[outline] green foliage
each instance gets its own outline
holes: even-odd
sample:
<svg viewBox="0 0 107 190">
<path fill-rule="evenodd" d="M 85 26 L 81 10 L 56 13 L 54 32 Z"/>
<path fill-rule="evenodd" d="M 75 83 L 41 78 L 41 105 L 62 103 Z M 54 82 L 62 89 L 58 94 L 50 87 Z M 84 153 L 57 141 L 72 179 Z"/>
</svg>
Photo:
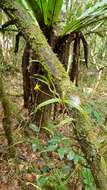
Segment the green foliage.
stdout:
<svg viewBox="0 0 107 190">
<path fill-rule="evenodd" d="M 63 0 L 48 0 L 48 25 L 53 26 L 54 23 L 58 20 L 59 14 L 61 10 L 63 4 Z"/>
<path fill-rule="evenodd" d="M 31 140 L 32 148 L 34 152 L 37 151 L 41 151 L 43 147 L 43 146 L 40 140 L 38 139 L 40 138 L 35 138 Z"/>
<path fill-rule="evenodd" d="M 103 20 L 107 18 L 107 2 L 100 2 L 98 3 L 97 3 L 93 6 L 83 12 L 82 15 L 81 15 L 77 18 L 75 18 L 64 26 L 64 30 L 60 33 L 63 35 L 68 32 L 79 31 L 79 30 L 91 25 L 93 26 L 93 24 L 95 24 L 101 21 L 105 21 Z"/>
<path fill-rule="evenodd" d="M 95 186 L 94 180 L 89 169 L 87 168 L 83 168 L 82 170 L 82 174 L 84 186 L 84 190 L 92 190 L 90 189 L 94 190 L 98 190 L 96 188 L 96 184 Z"/>
<path fill-rule="evenodd" d="M 105 1 L 102 2 L 93 3 L 91 2 L 84 2 L 85 8 L 82 9 L 81 7 L 82 7 L 80 3 L 78 7 L 75 2 L 74 4 L 73 2 L 73 7 L 75 7 L 74 9 L 66 10 L 66 15 L 68 15 L 70 16 L 67 16 L 67 20 L 63 30 L 62 29 L 61 35 L 64 35 L 65 33 L 83 30 L 85 28 L 91 25 L 93 28 L 93 24 L 97 24 L 100 22 L 99 28 L 107 17 L 107 2 Z M 53 26 L 59 18 L 60 12 L 62 10 L 63 6 L 63 0 L 47 0 L 49 1 L 43 0 L 32 0 L 28 2 L 29 1 L 23 0 L 18 0 L 25 9 L 29 12 L 33 19 L 34 19 L 35 16 L 37 20 L 40 24 L 42 23 L 49 26 Z M 69 14 L 68 13 L 69 10 Z"/>
<path fill-rule="evenodd" d="M 95 102 L 91 100 L 92 101 L 88 102 L 87 103 L 84 107 L 84 108 L 89 115 L 91 119 L 93 124 L 95 125 L 93 126 L 101 126 L 103 124 L 104 120 L 104 116 L 106 113 L 106 102 L 102 102 L 103 106 L 102 108 L 101 105 L 101 101 L 99 102 L 95 101 L 97 102 Z"/>
<path fill-rule="evenodd" d="M 29 4 L 28 1 L 24 0 L 18 0 L 23 7 L 28 11 L 29 11 L 29 12 L 33 19 L 34 18 L 34 14 L 35 15 L 38 22 L 40 23 L 44 23 L 45 25 L 52 26 L 57 20 L 62 7 L 63 1 L 64 0 L 47 0 L 49 1 L 45 0 L 33 0 L 29 1 Z"/>
<path fill-rule="evenodd" d="M 40 130 L 35 124 L 31 123 L 29 124 L 29 128 L 33 130 L 34 132 L 38 133 Z"/>
<path fill-rule="evenodd" d="M 40 175 L 37 180 L 37 185 L 43 189 L 46 190 L 49 188 L 51 188 L 53 190 L 68 190 L 67 185 L 67 175 L 69 174 L 70 168 L 65 166 L 64 166 L 62 170 L 58 170 L 58 169 L 52 171 L 51 174 L 52 175 L 48 175 L 44 173 L 44 175 Z"/>
<path fill-rule="evenodd" d="M 17 116 L 18 124 L 19 122 L 19 127 L 23 127 L 22 128 L 26 127 L 26 123 L 23 116 L 20 114 Z"/>
<path fill-rule="evenodd" d="M 47 132 L 51 135 L 53 136 L 54 134 L 58 129 L 59 128 L 63 127 L 71 123 L 72 123 L 73 119 L 73 118 L 66 116 L 68 117 L 63 118 L 63 120 L 59 121 L 60 122 L 56 124 L 50 123 L 46 123 L 48 124 L 43 127 L 46 131 Z"/>
<path fill-rule="evenodd" d="M 33 1 L 35 2 L 35 8 L 37 3 L 40 9 L 41 13 L 41 14 L 43 18 L 45 24 L 47 25 L 47 21 L 48 23 L 47 18 L 47 11 L 48 13 L 47 9 L 48 11 L 47 2 L 46 0 L 37 0 Z"/>
<path fill-rule="evenodd" d="M 37 21 L 42 24 L 43 23 L 47 25 L 47 1 L 45 0 L 31 0 L 30 2 L 29 0 L 30 8 L 33 12 L 33 13 L 36 17 Z"/>
<path fill-rule="evenodd" d="M 41 103 L 38 105 L 37 106 L 34 111 L 35 112 L 37 112 L 38 109 L 42 109 L 41 108 L 50 104 L 56 103 L 60 102 L 60 99 L 58 98 L 54 98 L 50 99 Z"/>
<path fill-rule="evenodd" d="M 71 173 L 72 167 L 64 163 L 59 169 L 53 165 L 51 160 L 51 164 L 48 160 L 47 166 L 46 164 L 44 167 L 39 170 L 33 165 L 27 169 L 28 173 L 35 173 L 36 171 L 37 177 L 35 182 L 34 182 L 37 186 L 39 190 L 39 188 L 42 190 L 46 190 L 50 188 L 53 190 L 68 190 L 67 183 L 68 185 L 69 180 L 73 174 Z M 33 139 L 32 141 L 32 145 L 33 151 L 40 152 L 40 154 L 44 155 L 46 160 L 47 156 L 46 152 L 56 152 L 58 155 L 60 160 L 62 161 L 66 159 L 70 162 L 74 162 L 75 166 L 83 164 L 84 165 L 86 165 L 86 162 L 82 155 L 79 154 L 72 150 L 71 145 L 71 141 L 69 138 L 65 138 L 62 134 L 54 134 L 48 141 L 47 145 L 43 145 L 38 138 Z M 84 167 L 83 166 L 82 170 L 77 170 L 73 178 L 76 178 L 76 176 L 81 175 L 83 179 L 83 183 L 84 187 L 85 190 L 89 190 L 93 188 L 93 190 L 96 190 L 96 187 L 93 178 L 89 169 Z"/>
<path fill-rule="evenodd" d="M 43 107 L 48 105 L 51 104 L 57 103 L 61 104 L 62 102 L 63 106 L 65 104 L 66 105 L 67 104 L 68 105 L 70 109 L 75 108 L 76 109 L 82 114 L 86 121 L 88 121 L 88 117 L 87 113 L 80 105 L 80 101 L 79 96 L 72 96 L 71 95 L 70 100 L 68 100 L 57 98 L 53 98 L 43 102 L 36 106 L 35 110 L 33 111 L 36 112 Z M 65 123 L 67 123 L 71 121 L 73 121 L 73 119 L 72 118 L 68 118 L 68 120 L 66 117 L 66 121 L 62 121 L 62 125 Z"/>
</svg>

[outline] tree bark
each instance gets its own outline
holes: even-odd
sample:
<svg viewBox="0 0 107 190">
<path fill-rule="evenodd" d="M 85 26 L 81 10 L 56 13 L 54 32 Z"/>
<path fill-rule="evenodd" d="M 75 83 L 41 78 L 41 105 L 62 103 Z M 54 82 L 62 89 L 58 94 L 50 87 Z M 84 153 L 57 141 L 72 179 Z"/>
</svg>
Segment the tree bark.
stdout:
<svg viewBox="0 0 107 190">
<path fill-rule="evenodd" d="M 15 150 L 13 137 L 11 127 L 11 113 L 10 109 L 11 110 L 8 98 L 7 98 L 3 88 L 3 84 L 1 76 L 0 77 L 0 100 L 2 104 L 4 112 L 3 124 L 3 128 L 5 133 L 5 136 L 7 140 L 8 144 L 9 155 L 11 158 L 15 158 Z"/>
<path fill-rule="evenodd" d="M 48 73 L 44 68 L 39 62 L 37 59 L 37 57 L 32 50 L 29 44 L 27 43 L 24 50 L 22 61 L 22 65 L 23 81 L 24 100 L 24 107 L 28 109 L 29 110 L 29 114 L 31 114 L 30 120 L 32 121 L 30 122 L 36 123 L 36 125 L 40 128 L 44 127 L 49 121 L 51 117 L 51 115 L 52 105 L 48 105 L 42 108 L 35 113 L 34 110 L 33 112 L 34 107 L 43 102 L 50 99 L 53 95 L 50 91 L 49 86 L 39 80 L 35 75 L 42 76 L 47 77 L 45 78 L 49 81 L 47 82 L 50 83 L 48 76 Z M 49 42 L 53 48 L 53 42 L 54 34 L 52 31 L 51 38 L 50 40 L 49 38 Z M 36 92 L 35 88 L 36 84 L 40 86 L 40 90 L 37 90 Z M 53 39 L 52 37 L 53 34 Z"/>
<path fill-rule="evenodd" d="M 56 86 L 57 90 L 60 95 L 62 99 L 67 100 L 71 103 L 72 94 L 76 92 L 73 91 L 74 85 L 71 83 L 69 78 L 64 68 L 56 56 L 51 49 L 46 40 L 38 25 L 34 22 L 32 20 L 28 13 L 16 2 L 18 1 L 10 0 L 0 0 L 0 7 L 7 13 L 10 18 L 11 19 L 16 21 L 15 23 L 19 30 L 30 45 L 32 49 L 36 54 L 37 55 L 40 62 L 48 72 L 50 75 Z M 97 186 L 99 190 L 107 190 L 107 168 L 106 170 L 107 165 L 103 166 L 102 159 L 102 158 L 96 147 L 94 138 L 94 134 L 91 127 L 90 123 L 85 119 L 82 113 L 76 110 L 75 111 L 74 118 L 75 120 L 74 131 L 77 139 L 86 158 L 89 165 Z M 69 102 L 67 105 L 70 112 L 71 112 L 70 106 Z"/>
<path fill-rule="evenodd" d="M 66 70 L 67 70 L 68 64 L 69 54 L 70 46 L 73 40 L 75 40 L 76 36 L 76 33 L 72 33 L 62 36 L 58 36 L 56 41 L 54 49 L 54 53 L 58 54 L 57 55 L 57 56 L 63 65 Z"/>
<path fill-rule="evenodd" d="M 26 43 L 26 44 L 23 55 L 22 60 L 22 68 L 23 82 L 23 89 L 24 93 L 23 91 L 24 95 L 24 107 L 27 108 L 28 108 L 29 104 L 30 90 L 30 74 L 28 69 L 29 65 L 30 53 L 31 49 L 28 43 Z"/>
<path fill-rule="evenodd" d="M 6 96 L 3 84 L 2 75 L 0 70 L 0 100 L 3 107 L 4 113 L 3 123 L 3 127 L 5 134 L 6 140 L 7 138 L 8 145 L 9 155 L 11 158 L 15 158 L 16 153 L 14 145 L 13 134 L 12 136 L 11 121 L 11 108 L 10 103 L 7 96 Z M 2 62 L 2 57 L 3 59 L 2 53 L 2 49 L 0 49 L 0 65 Z"/>
</svg>

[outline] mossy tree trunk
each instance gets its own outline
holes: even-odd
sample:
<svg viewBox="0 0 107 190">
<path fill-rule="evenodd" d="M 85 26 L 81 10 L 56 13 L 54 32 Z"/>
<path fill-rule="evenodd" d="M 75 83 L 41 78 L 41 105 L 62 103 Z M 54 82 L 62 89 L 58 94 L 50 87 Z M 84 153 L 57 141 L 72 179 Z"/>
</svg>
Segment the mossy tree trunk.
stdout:
<svg viewBox="0 0 107 190">
<path fill-rule="evenodd" d="M 49 105 L 36 112 L 37 113 L 33 112 L 33 108 L 42 102 L 43 102 L 51 98 L 52 94 L 49 90 L 48 85 L 47 85 L 39 80 L 38 81 L 38 76 L 44 76 L 47 78 L 48 78 L 48 74 L 44 69 L 44 67 L 40 64 L 28 43 L 27 43 L 24 50 L 22 61 L 22 65 L 23 81 L 24 99 L 24 107 L 28 109 L 29 110 L 29 114 L 32 113 L 31 116 L 31 122 L 35 123 L 36 121 L 36 124 L 39 128 L 42 127 L 47 124 L 50 118 L 51 112 L 51 105 Z M 41 90 L 38 89 L 36 92 L 35 87 L 37 84 Z"/>
<path fill-rule="evenodd" d="M 41 127 L 40 128 L 46 125 L 49 121 L 51 117 L 51 115 L 52 105 L 48 105 L 39 110 L 35 113 L 33 111 L 34 106 L 35 106 L 53 97 L 52 91 L 51 93 L 48 86 L 49 85 L 47 85 L 39 80 L 38 77 L 43 76 L 48 80 L 48 83 L 50 83 L 48 75 L 48 73 L 40 63 L 37 57 L 28 43 L 26 43 L 26 44 L 23 55 L 22 62 L 23 83 L 24 95 L 24 107 L 29 109 L 29 113 L 32 113 L 31 122 L 36 122 L 37 126 Z M 42 25 L 41 28 L 42 28 L 44 33 L 47 37 L 48 42 L 51 46 L 53 50 L 54 47 L 55 39 L 56 37 L 52 29 L 47 30 L 47 28 Z M 40 90 L 37 90 L 36 92 L 35 88 L 36 84 L 40 86 Z"/>
<path fill-rule="evenodd" d="M 10 157 L 15 158 L 15 150 L 13 136 L 12 136 L 11 121 L 12 117 L 11 112 L 11 108 L 9 100 L 5 92 L 3 84 L 2 75 L 0 70 L 0 101 L 3 107 L 4 115 L 3 122 L 3 126 L 5 134 L 8 144 L 9 148 L 7 149 L 9 149 L 9 153 Z M 2 49 L 0 49 L 0 65 L 3 57 L 2 54 Z"/>
<path fill-rule="evenodd" d="M 13 138 L 12 134 L 11 125 L 11 113 L 10 109 L 11 110 L 8 98 L 7 98 L 3 88 L 3 84 L 1 76 L 0 77 L 0 100 L 2 104 L 4 112 L 3 125 L 3 126 L 5 133 L 6 138 L 8 143 L 9 149 L 9 153 L 10 157 L 15 158 L 15 151 Z"/>
<path fill-rule="evenodd" d="M 24 97 L 24 107 L 29 109 L 29 112 L 32 112 L 34 105 L 36 105 L 40 104 L 40 103 L 50 99 L 53 96 L 49 89 L 47 85 L 42 82 L 42 84 L 39 80 L 35 79 L 35 74 L 37 75 L 45 76 L 49 81 L 48 76 L 48 74 L 41 65 L 37 59 L 37 58 L 31 49 L 28 43 L 27 43 L 24 50 L 22 62 L 23 81 Z M 46 37 L 47 40 L 52 49 L 59 59 L 63 65 L 66 71 L 67 71 L 69 55 L 69 51 L 71 42 L 76 38 L 76 34 L 75 33 L 71 33 L 66 35 L 62 37 L 56 35 L 56 33 L 51 26 L 51 28 L 49 28 L 40 23 L 40 27 Z M 41 127 L 48 123 L 50 119 L 51 115 L 52 106 L 50 105 L 48 105 L 44 108 L 43 108 L 35 113 L 33 113 L 33 117 L 30 119 L 34 122 L 40 127 Z M 39 84 L 40 86 L 41 91 L 37 92 L 34 89 L 34 88 L 36 84 Z M 53 116 L 57 115 L 58 111 L 57 110 L 57 103 L 54 107 L 54 111 Z M 76 72 L 75 72 L 71 74 L 73 75 L 74 79 L 72 80 L 73 82 L 76 75 Z M 78 66 L 78 62 L 77 62 L 73 64 L 74 68 L 76 64 L 76 69 Z M 76 52 L 74 56 L 76 57 Z"/>
<path fill-rule="evenodd" d="M 32 20 L 28 13 L 25 11 L 23 9 L 17 2 L 18 1 L 10 0 L 0 0 L 0 7 L 7 13 L 10 18 L 10 19 L 15 20 L 16 25 L 19 30 L 30 45 L 32 49 L 35 53 L 36 54 L 39 61 L 49 73 L 57 89 L 57 91 L 60 95 L 62 99 L 67 100 L 71 103 L 71 97 L 75 92 L 73 91 L 74 87 L 70 81 L 68 76 L 64 68 L 48 44 L 46 39 L 40 29 L 38 25 L 35 26 L 35 24 Z M 94 138 L 94 134 L 91 127 L 90 123 L 85 119 L 84 118 L 82 113 L 76 110 L 75 109 L 74 120 L 75 118 L 74 132 L 84 154 L 88 164 L 89 164 L 91 171 L 97 185 L 98 189 L 103 190 L 107 190 L 107 167 L 106 163 L 104 166 L 104 159 L 102 163 L 102 158 L 98 150 L 97 150 Z M 67 104 L 69 111 L 70 113 L 71 111 L 69 103 Z"/>
</svg>

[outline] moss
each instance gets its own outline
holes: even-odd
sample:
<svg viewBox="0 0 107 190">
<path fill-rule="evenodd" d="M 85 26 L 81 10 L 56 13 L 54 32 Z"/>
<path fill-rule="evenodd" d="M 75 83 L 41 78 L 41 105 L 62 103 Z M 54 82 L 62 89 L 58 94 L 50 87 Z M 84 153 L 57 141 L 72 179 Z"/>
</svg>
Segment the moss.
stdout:
<svg viewBox="0 0 107 190">
<path fill-rule="evenodd" d="M 4 128 L 5 136 L 6 136 L 9 147 L 9 151 L 10 157 L 13 157 L 14 159 L 15 155 L 15 149 L 13 145 L 14 144 L 13 139 L 11 127 L 11 108 L 8 98 L 5 93 L 2 79 L 2 75 L 0 71 L 0 100 L 2 104 L 4 112 L 3 127 Z M 0 63 L 1 65 L 2 57 L 3 57 L 2 52 L 2 48 L 0 51 L 0 55 L 1 59 L 0 58 Z"/>
<path fill-rule="evenodd" d="M 5 132 L 5 136 L 6 136 L 9 148 L 9 151 L 10 157 L 15 157 L 15 149 L 13 145 L 14 143 L 13 144 L 13 139 L 11 127 L 11 109 L 9 101 L 7 97 L 6 96 L 5 91 L 4 93 L 3 83 L 1 77 L 0 78 L 0 100 L 2 104 L 4 111 L 3 127 Z"/>
</svg>

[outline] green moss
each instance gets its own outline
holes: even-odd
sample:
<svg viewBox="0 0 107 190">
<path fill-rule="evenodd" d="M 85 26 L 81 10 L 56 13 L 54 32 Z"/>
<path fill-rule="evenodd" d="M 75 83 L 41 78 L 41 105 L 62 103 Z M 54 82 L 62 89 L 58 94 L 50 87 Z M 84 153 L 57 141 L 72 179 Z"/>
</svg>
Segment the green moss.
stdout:
<svg viewBox="0 0 107 190">
<path fill-rule="evenodd" d="M 0 71 L 0 99 L 4 112 L 3 126 L 6 138 L 7 138 L 8 146 L 9 144 L 9 149 L 10 157 L 15 157 L 15 149 L 13 145 L 14 143 L 13 144 L 13 139 L 11 127 L 11 108 L 8 98 L 5 93 L 2 79 L 2 75 Z M 0 58 L 0 63 L 1 65 L 2 57 L 3 57 L 2 53 L 2 49 L 1 48 L 0 54 L 1 60 Z"/>
</svg>

